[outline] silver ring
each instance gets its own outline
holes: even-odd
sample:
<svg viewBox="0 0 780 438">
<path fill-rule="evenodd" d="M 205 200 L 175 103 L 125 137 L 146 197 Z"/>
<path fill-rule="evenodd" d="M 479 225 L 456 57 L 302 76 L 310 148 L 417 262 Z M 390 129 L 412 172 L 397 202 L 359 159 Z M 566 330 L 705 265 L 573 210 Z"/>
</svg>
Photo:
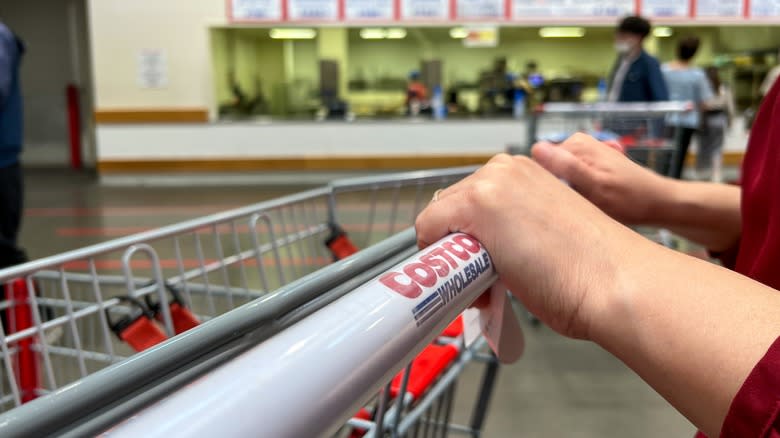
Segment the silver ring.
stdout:
<svg viewBox="0 0 780 438">
<path fill-rule="evenodd" d="M 438 201 L 439 200 L 439 196 L 443 189 L 439 189 L 435 191 L 432 198 L 432 202 Z"/>
</svg>

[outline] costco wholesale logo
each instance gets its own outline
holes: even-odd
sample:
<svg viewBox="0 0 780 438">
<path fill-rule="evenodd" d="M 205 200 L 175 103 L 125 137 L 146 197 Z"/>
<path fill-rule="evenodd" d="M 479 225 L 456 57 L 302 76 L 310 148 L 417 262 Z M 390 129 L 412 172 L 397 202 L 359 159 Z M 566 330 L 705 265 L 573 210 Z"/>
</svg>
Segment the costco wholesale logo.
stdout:
<svg viewBox="0 0 780 438">
<path fill-rule="evenodd" d="M 481 252 L 481 244 L 465 235 L 459 234 L 439 244 L 427 253 L 420 257 L 418 261 L 412 262 L 403 267 L 400 272 L 394 271 L 389 272 L 380 277 L 379 281 L 391 290 L 411 299 L 417 298 L 422 294 L 424 289 L 437 288 L 434 292 L 427 297 L 412 310 L 418 327 L 431 317 L 438 310 L 459 294 L 482 274 L 490 269 L 491 263 L 488 253 L 483 253 L 481 257 L 474 257 Z M 459 270 L 446 281 L 436 287 L 441 279 L 445 279 L 453 270 Z"/>
</svg>

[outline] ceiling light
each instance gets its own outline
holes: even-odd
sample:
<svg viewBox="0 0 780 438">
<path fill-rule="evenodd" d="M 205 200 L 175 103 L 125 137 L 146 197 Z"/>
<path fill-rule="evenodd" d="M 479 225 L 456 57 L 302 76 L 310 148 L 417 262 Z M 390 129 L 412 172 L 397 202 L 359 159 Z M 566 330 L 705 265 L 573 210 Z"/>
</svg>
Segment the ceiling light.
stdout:
<svg viewBox="0 0 780 438">
<path fill-rule="evenodd" d="M 659 38 L 670 37 L 674 34 L 672 28 L 668 27 L 655 27 L 653 30 L 653 36 Z"/>
<path fill-rule="evenodd" d="M 585 28 L 581 27 L 544 27 L 539 30 L 539 35 L 543 38 L 577 38 L 582 37 L 586 34 Z"/>
<path fill-rule="evenodd" d="M 278 29 L 271 29 L 269 34 L 272 39 L 311 39 L 315 38 L 317 33 L 315 29 L 303 28 L 280 28 Z"/>
<path fill-rule="evenodd" d="M 467 37 L 469 33 L 465 28 L 461 27 L 450 28 L 449 33 L 450 37 L 454 39 L 463 39 Z"/>
<path fill-rule="evenodd" d="M 391 29 L 387 29 L 386 36 L 389 39 L 402 39 L 406 37 L 407 33 L 406 29 L 400 28 L 389 28 Z"/>
<path fill-rule="evenodd" d="M 383 39 L 387 37 L 387 33 L 384 29 L 374 28 L 366 28 L 360 30 L 360 37 L 364 39 Z"/>
</svg>

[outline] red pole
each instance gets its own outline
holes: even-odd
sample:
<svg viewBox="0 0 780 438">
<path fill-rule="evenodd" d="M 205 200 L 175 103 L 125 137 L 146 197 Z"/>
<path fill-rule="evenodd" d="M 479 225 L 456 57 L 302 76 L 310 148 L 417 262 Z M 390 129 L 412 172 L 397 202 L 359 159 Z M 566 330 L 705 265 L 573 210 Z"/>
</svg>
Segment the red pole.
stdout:
<svg viewBox="0 0 780 438">
<path fill-rule="evenodd" d="M 17 366 L 19 388 L 22 404 L 37 398 L 36 390 L 40 387 L 40 379 L 36 354 L 33 349 L 34 337 L 27 337 L 18 341 Z M 32 309 L 29 303 L 29 295 L 26 280 L 21 278 L 13 281 L 5 286 L 6 297 L 12 302 L 12 306 L 6 309 L 6 320 L 9 326 L 7 331 L 9 334 L 21 331 L 33 326 Z"/>
<path fill-rule="evenodd" d="M 81 146 L 81 126 L 80 115 L 79 92 L 78 87 L 73 84 L 69 84 L 66 88 L 69 132 L 71 165 L 71 169 L 79 169 L 82 167 Z"/>
</svg>

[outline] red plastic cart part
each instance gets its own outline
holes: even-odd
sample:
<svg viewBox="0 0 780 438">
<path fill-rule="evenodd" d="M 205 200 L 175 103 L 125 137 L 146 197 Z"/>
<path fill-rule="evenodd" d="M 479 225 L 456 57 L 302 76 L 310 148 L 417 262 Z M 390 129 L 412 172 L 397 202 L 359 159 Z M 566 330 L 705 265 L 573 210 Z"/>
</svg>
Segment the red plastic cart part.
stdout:
<svg viewBox="0 0 780 438">
<path fill-rule="evenodd" d="M 145 315 L 141 315 L 125 326 L 117 333 L 120 338 L 138 352 L 143 351 L 160 343 L 167 339 L 166 335 L 155 321 Z"/>
<path fill-rule="evenodd" d="M 198 319 L 187 307 L 176 301 L 172 301 L 169 306 L 172 321 L 175 334 L 183 333 L 200 324 Z M 163 323 L 163 317 L 161 313 L 157 311 L 156 318 L 160 323 Z"/>
<path fill-rule="evenodd" d="M 441 346 L 432 344 L 426 347 L 412 362 L 412 364 L 406 392 L 412 394 L 415 400 L 419 399 L 420 397 L 453 361 L 456 357 L 458 353 L 458 349 L 452 345 Z M 391 387 L 391 397 L 397 397 L 402 382 L 404 370 L 392 380 Z"/>
<path fill-rule="evenodd" d="M 618 142 L 625 147 L 629 148 L 634 146 L 638 143 L 636 137 L 630 135 L 626 135 L 619 138 Z"/>
<path fill-rule="evenodd" d="M 351 242 L 346 233 L 342 228 L 335 224 L 331 223 L 330 226 L 331 234 L 325 243 L 336 261 L 346 258 L 358 252 L 358 248 Z"/>
<path fill-rule="evenodd" d="M 366 408 L 362 408 L 352 417 L 354 418 L 364 420 L 371 420 L 372 416 L 370 412 Z M 349 436 L 349 438 L 359 438 L 363 437 L 366 433 L 366 431 L 355 428 L 354 427 Z"/>
<path fill-rule="evenodd" d="M 461 335 L 464 332 L 462 316 L 458 316 L 440 335 L 444 337 L 455 338 Z"/>
<path fill-rule="evenodd" d="M 36 390 L 40 387 L 40 379 L 38 364 L 33 346 L 35 342 L 32 337 L 27 337 L 18 341 L 18 352 L 16 356 L 16 361 L 18 373 L 18 380 L 21 402 L 25 403 L 37 398 Z M 8 334 L 18 332 L 33 326 L 32 309 L 28 302 L 29 294 L 26 280 L 19 278 L 5 285 L 5 296 L 14 303 L 4 311 L 8 328 Z"/>
</svg>

